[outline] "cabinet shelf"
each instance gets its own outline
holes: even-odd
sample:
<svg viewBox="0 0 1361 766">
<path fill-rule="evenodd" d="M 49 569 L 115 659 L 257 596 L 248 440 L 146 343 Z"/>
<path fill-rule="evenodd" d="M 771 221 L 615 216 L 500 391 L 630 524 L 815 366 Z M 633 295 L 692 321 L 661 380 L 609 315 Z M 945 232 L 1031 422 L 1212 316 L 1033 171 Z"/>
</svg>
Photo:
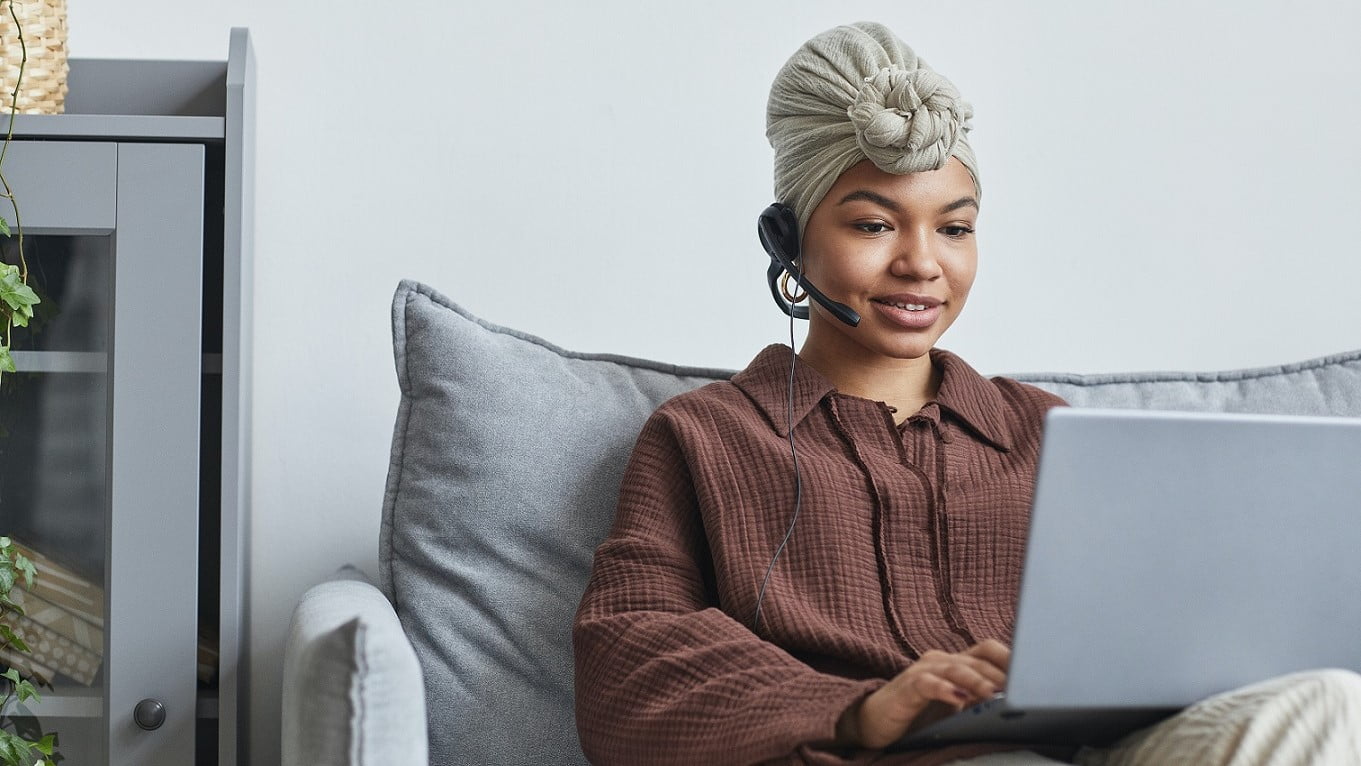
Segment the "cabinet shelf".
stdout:
<svg viewBox="0 0 1361 766">
<path fill-rule="evenodd" d="M 12 355 L 18 372 L 51 373 L 107 373 L 107 354 L 102 352 L 44 351 L 13 351 Z"/>
<path fill-rule="evenodd" d="M 188 116 L 148 116 L 126 115 L 65 114 L 61 115 L 16 115 L 15 128 L 24 138 L 74 140 L 107 140 L 180 142 L 185 141 L 220 142 L 224 134 L 224 120 L 220 117 Z"/>
<path fill-rule="evenodd" d="M 107 354 L 103 352 L 45 351 L 13 351 L 12 355 L 19 373 L 107 373 Z M 222 355 L 218 353 L 202 354 L 202 371 L 206 374 L 222 374 Z"/>
<path fill-rule="evenodd" d="M 103 714 L 104 703 L 102 694 L 89 691 L 61 690 L 39 690 L 41 701 L 31 700 L 25 703 L 15 705 L 14 714 L 18 716 L 35 716 L 41 718 L 100 718 Z"/>
</svg>

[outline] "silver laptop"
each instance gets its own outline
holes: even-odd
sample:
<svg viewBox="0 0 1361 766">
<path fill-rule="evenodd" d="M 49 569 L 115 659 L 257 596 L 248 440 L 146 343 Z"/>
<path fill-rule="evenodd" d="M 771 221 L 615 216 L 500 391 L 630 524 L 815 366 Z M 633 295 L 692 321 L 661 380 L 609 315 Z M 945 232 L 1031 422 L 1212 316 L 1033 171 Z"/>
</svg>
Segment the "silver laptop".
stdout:
<svg viewBox="0 0 1361 766">
<path fill-rule="evenodd" d="M 1289 672 L 1324 667 L 1361 668 L 1361 468 L 1361 419 L 1057 408 L 1047 415 L 1014 638 L 1012 662 L 1006 694 L 906 735 L 899 747 L 920 747 L 971 741 L 1102 744 L 1219 692 Z"/>
</svg>

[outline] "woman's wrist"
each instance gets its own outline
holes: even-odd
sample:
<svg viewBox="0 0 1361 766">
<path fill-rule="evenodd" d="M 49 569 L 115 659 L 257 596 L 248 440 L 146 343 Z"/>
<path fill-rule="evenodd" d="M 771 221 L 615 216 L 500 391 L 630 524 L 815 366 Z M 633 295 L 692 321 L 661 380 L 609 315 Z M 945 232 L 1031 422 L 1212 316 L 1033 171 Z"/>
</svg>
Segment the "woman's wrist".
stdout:
<svg viewBox="0 0 1361 766">
<path fill-rule="evenodd" d="M 861 697 L 854 702 L 842 712 L 836 726 L 836 744 L 840 746 L 860 747 L 864 744 L 861 737 L 860 716 L 865 698 Z"/>
</svg>

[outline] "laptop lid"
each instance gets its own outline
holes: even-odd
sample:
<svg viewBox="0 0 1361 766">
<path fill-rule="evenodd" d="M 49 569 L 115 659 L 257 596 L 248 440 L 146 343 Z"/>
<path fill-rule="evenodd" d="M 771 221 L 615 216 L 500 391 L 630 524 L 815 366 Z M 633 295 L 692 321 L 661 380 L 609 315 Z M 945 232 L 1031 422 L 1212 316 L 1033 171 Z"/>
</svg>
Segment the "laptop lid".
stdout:
<svg viewBox="0 0 1361 766">
<path fill-rule="evenodd" d="M 1321 667 L 1361 668 L 1361 468 L 1361 419 L 1055 408 L 1047 415 L 1015 632 L 1007 697 L 1016 708 L 1178 707 L 1239 686 L 1288 672 Z"/>
</svg>

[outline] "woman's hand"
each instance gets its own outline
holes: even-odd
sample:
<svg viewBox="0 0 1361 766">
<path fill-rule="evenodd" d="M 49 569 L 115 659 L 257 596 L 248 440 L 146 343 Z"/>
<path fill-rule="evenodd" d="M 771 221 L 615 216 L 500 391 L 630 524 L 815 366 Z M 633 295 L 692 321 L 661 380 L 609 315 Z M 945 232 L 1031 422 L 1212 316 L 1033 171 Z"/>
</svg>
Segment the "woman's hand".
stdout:
<svg viewBox="0 0 1361 766">
<path fill-rule="evenodd" d="M 960 653 L 929 651 L 885 685 L 845 711 L 838 722 L 837 733 L 839 743 L 877 750 L 890 745 L 910 730 L 924 723 L 923 715 L 933 703 L 939 703 L 954 711 L 991 698 L 1005 687 L 1011 649 L 996 640 L 988 639 Z"/>
</svg>

